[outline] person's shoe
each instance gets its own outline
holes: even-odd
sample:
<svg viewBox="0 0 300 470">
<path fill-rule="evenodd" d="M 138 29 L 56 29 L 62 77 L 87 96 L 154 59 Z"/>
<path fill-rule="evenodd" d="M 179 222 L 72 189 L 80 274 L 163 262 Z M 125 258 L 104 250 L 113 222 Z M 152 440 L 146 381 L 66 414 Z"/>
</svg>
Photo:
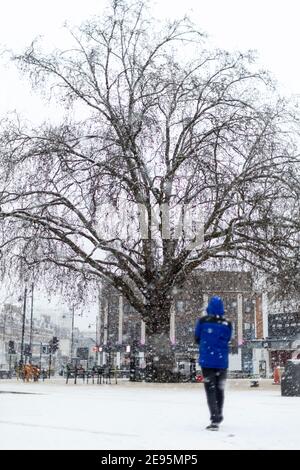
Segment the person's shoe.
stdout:
<svg viewBox="0 0 300 470">
<path fill-rule="evenodd" d="M 215 431 L 219 430 L 219 425 L 216 423 L 212 423 L 205 428 L 208 430 Z"/>
<path fill-rule="evenodd" d="M 223 420 L 224 419 L 223 416 L 219 416 L 219 417 L 216 422 L 218 424 L 220 424 Z"/>
</svg>

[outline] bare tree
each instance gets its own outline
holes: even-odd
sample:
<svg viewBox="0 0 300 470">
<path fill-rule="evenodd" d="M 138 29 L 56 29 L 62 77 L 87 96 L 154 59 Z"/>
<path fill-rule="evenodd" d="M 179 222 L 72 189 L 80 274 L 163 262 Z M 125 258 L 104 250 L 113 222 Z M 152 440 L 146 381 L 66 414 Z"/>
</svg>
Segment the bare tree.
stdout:
<svg viewBox="0 0 300 470">
<path fill-rule="evenodd" d="M 226 258 L 238 260 L 267 271 L 277 272 L 287 262 L 294 262 L 298 244 L 299 225 L 293 214 L 299 209 L 299 187 L 296 146 L 293 141 L 296 120 L 284 99 L 279 99 L 267 74 L 256 70 L 252 54 L 232 54 L 219 50 L 206 50 L 204 36 L 186 19 L 161 26 L 150 18 L 143 1 L 132 3 L 115 0 L 104 19 L 93 20 L 70 32 L 74 42 L 72 49 L 43 53 L 35 42 L 23 55 L 15 57 L 22 69 L 66 106 L 69 114 L 60 125 L 43 124 L 40 128 L 30 129 L 19 122 L 4 125 L 1 143 L 1 215 L 2 259 L 11 260 L 13 255 L 29 266 L 48 268 L 57 267 L 64 272 L 78 273 L 88 279 L 104 278 L 118 289 L 146 322 L 148 342 L 156 356 L 160 357 L 163 374 L 171 365 L 168 359 L 170 311 L 174 286 L 182 283 L 197 267 Z M 184 222 L 187 211 L 191 212 L 192 229 L 200 210 L 203 223 L 203 240 L 199 246 L 199 229 L 187 231 L 185 222 L 179 227 L 176 212 Z M 155 207 L 158 226 L 153 229 Z"/>
</svg>

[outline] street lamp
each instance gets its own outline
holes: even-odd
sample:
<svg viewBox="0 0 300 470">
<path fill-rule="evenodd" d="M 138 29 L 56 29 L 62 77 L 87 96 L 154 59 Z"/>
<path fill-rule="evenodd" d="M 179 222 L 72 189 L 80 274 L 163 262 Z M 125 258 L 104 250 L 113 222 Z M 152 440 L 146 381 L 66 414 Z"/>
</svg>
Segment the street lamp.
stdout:
<svg viewBox="0 0 300 470">
<path fill-rule="evenodd" d="M 33 329 L 33 297 L 34 287 L 34 283 L 32 283 L 31 286 L 31 309 L 30 326 L 30 331 L 29 346 L 29 350 L 31 359 L 32 361 L 32 347 Z"/>
<path fill-rule="evenodd" d="M 39 368 L 41 372 L 42 364 L 42 359 L 43 345 L 41 341 L 40 343 L 40 351 L 39 364 Z"/>
<path fill-rule="evenodd" d="M 21 346 L 21 356 L 20 361 L 21 365 L 23 365 L 24 347 L 25 326 L 26 314 L 26 310 L 27 292 L 27 288 L 26 286 L 24 291 L 23 308 L 23 312 L 22 323 L 22 327 Z"/>
<path fill-rule="evenodd" d="M 74 341 L 74 324 L 75 310 L 75 306 L 73 306 L 72 309 L 72 316 L 71 333 L 71 337 L 70 354 L 70 362 L 72 362 L 73 347 Z"/>
</svg>

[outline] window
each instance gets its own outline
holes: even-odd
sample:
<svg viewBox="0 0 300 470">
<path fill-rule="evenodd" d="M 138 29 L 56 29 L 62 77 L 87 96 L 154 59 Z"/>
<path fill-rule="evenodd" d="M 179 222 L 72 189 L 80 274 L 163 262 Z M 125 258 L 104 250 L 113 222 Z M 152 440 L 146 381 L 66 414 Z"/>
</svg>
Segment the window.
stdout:
<svg viewBox="0 0 300 470">
<path fill-rule="evenodd" d="M 176 307 L 178 312 L 183 312 L 184 310 L 184 301 L 180 300 L 178 302 L 177 300 Z"/>
</svg>

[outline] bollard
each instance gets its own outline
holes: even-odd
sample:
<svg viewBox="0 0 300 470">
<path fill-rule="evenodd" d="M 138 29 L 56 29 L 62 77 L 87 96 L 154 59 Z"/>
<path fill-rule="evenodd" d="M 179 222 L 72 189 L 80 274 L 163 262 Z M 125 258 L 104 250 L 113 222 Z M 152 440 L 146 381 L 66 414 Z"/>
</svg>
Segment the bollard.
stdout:
<svg viewBox="0 0 300 470">
<path fill-rule="evenodd" d="M 276 367 L 275 367 L 273 375 L 273 384 L 278 384 L 279 386 L 280 382 L 280 367 L 278 366 Z"/>
</svg>

